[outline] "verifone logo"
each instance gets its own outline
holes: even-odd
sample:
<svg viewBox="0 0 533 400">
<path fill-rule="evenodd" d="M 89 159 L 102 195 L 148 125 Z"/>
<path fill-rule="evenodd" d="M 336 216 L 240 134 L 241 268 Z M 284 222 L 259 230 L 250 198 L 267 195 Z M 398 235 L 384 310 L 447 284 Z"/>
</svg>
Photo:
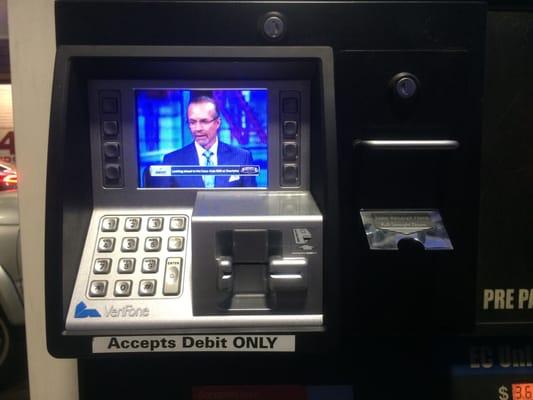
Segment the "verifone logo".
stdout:
<svg viewBox="0 0 533 400">
<path fill-rule="evenodd" d="M 147 307 L 135 307 L 131 305 L 126 305 L 122 307 L 118 308 L 113 306 L 105 308 L 105 314 L 104 312 L 105 317 L 118 318 L 123 318 L 128 317 L 132 318 L 137 317 L 148 317 L 150 314 L 150 309 Z"/>
</svg>

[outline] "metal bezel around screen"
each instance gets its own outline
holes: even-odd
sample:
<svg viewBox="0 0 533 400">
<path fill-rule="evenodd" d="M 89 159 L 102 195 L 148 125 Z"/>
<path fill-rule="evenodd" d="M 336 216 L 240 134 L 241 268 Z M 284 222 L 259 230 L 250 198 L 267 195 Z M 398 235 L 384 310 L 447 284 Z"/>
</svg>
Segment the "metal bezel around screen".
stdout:
<svg viewBox="0 0 533 400">
<path fill-rule="evenodd" d="M 183 205 L 193 204 L 196 192 L 205 188 L 139 188 L 138 175 L 138 149 L 135 90 L 164 89 L 198 90 L 205 89 L 238 89 L 242 90 L 261 89 L 268 91 L 268 123 L 267 127 L 268 141 L 268 188 L 223 188 L 215 190 L 252 191 L 277 190 L 305 190 L 309 188 L 309 97 L 310 93 L 309 82 L 305 81 L 190 81 L 116 80 L 96 80 L 89 83 L 91 110 L 91 141 L 94 199 L 96 204 L 139 206 L 148 203 L 165 205 L 169 200 L 165 192 L 172 191 L 181 199 Z M 120 118 L 124 183 L 123 188 L 107 188 L 103 186 L 100 124 L 101 120 L 98 110 L 98 92 L 112 90 L 120 92 L 121 108 Z M 300 165 L 301 177 L 299 186 L 289 188 L 281 187 L 281 132 L 279 95 L 282 90 L 298 90 L 301 94 L 300 131 Z M 175 205 L 176 197 L 172 196 Z"/>
</svg>

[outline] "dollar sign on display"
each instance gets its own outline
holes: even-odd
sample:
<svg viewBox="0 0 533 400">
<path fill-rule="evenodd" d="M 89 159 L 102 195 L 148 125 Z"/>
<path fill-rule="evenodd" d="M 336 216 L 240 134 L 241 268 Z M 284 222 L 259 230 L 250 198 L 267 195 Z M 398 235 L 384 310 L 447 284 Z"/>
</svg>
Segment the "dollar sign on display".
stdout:
<svg viewBox="0 0 533 400">
<path fill-rule="evenodd" d="M 499 395 L 499 400 L 508 400 L 509 398 L 508 390 L 506 386 L 502 386 L 498 389 Z"/>
</svg>

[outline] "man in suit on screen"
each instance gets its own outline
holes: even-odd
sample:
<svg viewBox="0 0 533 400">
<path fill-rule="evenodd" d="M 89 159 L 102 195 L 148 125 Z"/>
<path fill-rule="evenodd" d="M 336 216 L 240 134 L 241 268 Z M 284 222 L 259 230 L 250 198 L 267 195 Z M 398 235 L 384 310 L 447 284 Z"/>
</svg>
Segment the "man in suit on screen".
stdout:
<svg viewBox="0 0 533 400">
<path fill-rule="evenodd" d="M 185 166 L 189 165 L 200 166 L 220 166 L 227 165 L 242 166 L 254 164 L 251 153 L 247 150 L 221 142 L 218 137 L 218 132 L 221 125 L 221 120 L 217 105 L 212 98 L 205 96 L 194 98 L 189 104 L 187 111 L 187 121 L 194 140 L 191 144 L 165 155 L 163 159 L 162 165 Z M 174 176 L 167 178 L 168 186 L 173 187 L 217 188 L 224 187 L 257 187 L 255 176 L 224 175 L 220 176 L 210 175 L 198 175 L 196 176 Z"/>
</svg>

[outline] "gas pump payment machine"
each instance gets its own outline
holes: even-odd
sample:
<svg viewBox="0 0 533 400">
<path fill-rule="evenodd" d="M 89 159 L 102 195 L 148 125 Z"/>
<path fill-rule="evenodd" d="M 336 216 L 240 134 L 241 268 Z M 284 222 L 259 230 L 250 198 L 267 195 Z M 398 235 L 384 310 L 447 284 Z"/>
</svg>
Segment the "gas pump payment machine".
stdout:
<svg viewBox="0 0 533 400">
<path fill-rule="evenodd" d="M 75 357 L 98 378 L 86 378 L 87 385 L 111 374 L 123 374 L 139 394 L 144 372 L 160 388 L 177 374 L 183 381 L 205 383 L 359 383 L 392 391 L 371 368 L 388 359 L 409 360 L 424 359 L 434 344 L 423 347 L 424 339 L 469 334 L 475 329 L 475 290 L 480 138 L 486 8 L 484 2 L 261 2 L 189 1 L 161 2 L 128 1 L 102 2 L 62 0 L 56 2 L 56 53 L 48 155 L 46 221 L 46 314 L 48 351 L 56 357 Z M 404 335 L 418 337 L 410 346 Z"/>
</svg>

